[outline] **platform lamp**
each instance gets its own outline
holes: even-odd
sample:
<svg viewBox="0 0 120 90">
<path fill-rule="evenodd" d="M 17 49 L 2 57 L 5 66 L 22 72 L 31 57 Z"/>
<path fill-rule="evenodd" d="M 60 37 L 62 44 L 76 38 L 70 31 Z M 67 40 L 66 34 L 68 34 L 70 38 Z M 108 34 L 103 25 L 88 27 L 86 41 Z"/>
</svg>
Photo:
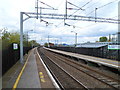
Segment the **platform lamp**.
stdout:
<svg viewBox="0 0 120 90">
<path fill-rule="evenodd" d="M 73 31 L 70 32 L 76 33 L 75 34 L 75 48 L 77 44 L 77 33 Z"/>
<path fill-rule="evenodd" d="M 27 33 L 27 48 L 28 46 L 28 34 L 30 31 L 34 31 L 32 30 L 28 30 Z"/>
</svg>

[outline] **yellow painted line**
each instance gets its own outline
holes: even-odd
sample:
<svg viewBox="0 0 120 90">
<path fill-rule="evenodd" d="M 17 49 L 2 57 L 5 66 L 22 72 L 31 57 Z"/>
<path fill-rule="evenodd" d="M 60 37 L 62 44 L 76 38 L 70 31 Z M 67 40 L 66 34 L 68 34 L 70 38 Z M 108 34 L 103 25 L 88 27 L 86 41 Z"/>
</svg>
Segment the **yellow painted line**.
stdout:
<svg viewBox="0 0 120 90">
<path fill-rule="evenodd" d="M 40 76 L 40 78 L 44 78 L 44 76 Z"/>
<path fill-rule="evenodd" d="M 12 90 L 15 90 L 16 89 L 20 79 L 26 66 L 29 58 L 31 54 L 32 53 L 30 53 L 23 67 L 16 80 L 13 86 Z"/>
<path fill-rule="evenodd" d="M 57 88 L 59 90 L 60 90 L 60 88 L 58 84 L 55 80 L 52 75 L 43 61 L 38 52 L 38 50 L 36 50 L 37 52 L 37 54 L 40 60 L 44 67 L 47 72 L 47 73 L 52 81 L 52 82 L 56 89 Z"/>
<path fill-rule="evenodd" d="M 41 82 L 45 82 L 45 80 L 43 79 L 41 79 Z"/>
<path fill-rule="evenodd" d="M 40 72 L 38 73 L 41 75 L 44 73 Z"/>
<path fill-rule="evenodd" d="M 42 72 L 39 72 L 41 82 L 45 82 L 44 76 Z"/>
</svg>

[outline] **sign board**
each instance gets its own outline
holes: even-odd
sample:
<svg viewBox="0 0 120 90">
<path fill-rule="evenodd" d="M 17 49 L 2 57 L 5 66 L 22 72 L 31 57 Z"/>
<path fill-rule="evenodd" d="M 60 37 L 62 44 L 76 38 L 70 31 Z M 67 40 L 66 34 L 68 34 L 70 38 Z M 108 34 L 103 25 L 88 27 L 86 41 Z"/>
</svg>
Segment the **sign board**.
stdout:
<svg viewBox="0 0 120 90">
<path fill-rule="evenodd" d="M 16 50 L 18 49 L 18 44 L 14 43 L 13 44 L 13 49 Z"/>
<path fill-rule="evenodd" d="M 120 45 L 108 45 L 108 49 L 115 50 L 120 50 Z"/>
</svg>

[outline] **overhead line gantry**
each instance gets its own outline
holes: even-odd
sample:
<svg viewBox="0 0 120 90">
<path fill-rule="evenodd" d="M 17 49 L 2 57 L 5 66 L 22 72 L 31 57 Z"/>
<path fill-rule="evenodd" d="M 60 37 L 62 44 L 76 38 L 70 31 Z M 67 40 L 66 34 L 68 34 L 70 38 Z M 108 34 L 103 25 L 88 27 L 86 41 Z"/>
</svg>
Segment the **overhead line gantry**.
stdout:
<svg viewBox="0 0 120 90">
<path fill-rule="evenodd" d="M 67 12 L 67 7 L 66 9 L 66 13 L 64 14 L 48 13 L 40 13 L 42 12 L 39 13 L 38 9 L 43 9 L 41 8 L 43 7 L 39 8 L 38 1 L 38 0 L 37 1 L 37 5 L 36 9 L 37 7 L 37 12 L 20 12 L 20 62 L 23 63 L 23 22 L 31 18 L 39 19 L 37 18 L 44 19 L 50 19 L 65 20 L 74 20 L 83 21 L 98 22 L 111 23 L 116 24 L 120 24 L 120 20 L 116 19 L 108 18 L 94 17 L 90 17 L 78 15 L 68 15 Z M 51 9 L 56 10 L 56 9 L 47 4 L 46 4 L 42 2 L 41 3 L 46 5 L 50 7 L 48 8 L 43 8 L 46 9 Z M 26 15 L 27 17 L 26 19 L 25 17 L 25 20 L 23 15 Z M 39 16 L 40 14 L 40 18 Z"/>
</svg>

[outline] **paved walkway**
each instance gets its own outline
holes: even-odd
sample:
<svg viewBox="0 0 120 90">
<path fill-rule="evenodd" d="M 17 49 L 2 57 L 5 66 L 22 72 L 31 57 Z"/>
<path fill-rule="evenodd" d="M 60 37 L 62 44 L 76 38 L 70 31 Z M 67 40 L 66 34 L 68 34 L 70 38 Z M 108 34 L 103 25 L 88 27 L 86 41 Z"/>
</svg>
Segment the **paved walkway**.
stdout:
<svg viewBox="0 0 120 90">
<path fill-rule="evenodd" d="M 29 59 L 26 66 L 20 79 L 18 83 L 17 89 L 18 88 L 40 88 L 40 81 L 37 68 L 36 60 L 35 55 L 33 49 L 30 53 L 30 54 L 28 58 Z"/>
<path fill-rule="evenodd" d="M 41 62 L 43 62 L 37 51 L 37 48 L 33 48 L 35 49 L 32 49 L 29 53 L 26 60 L 26 57 L 24 63 L 25 64 L 21 64 L 19 60 L 10 70 L 9 69 L 6 73 L 2 78 L 3 83 L 2 84 L 2 88 L 14 88 L 13 90 L 17 89 L 18 88 L 22 89 L 23 88 L 38 88 L 36 89 L 45 88 L 50 88 L 54 89 L 58 87 L 57 85 L 56 87 L 56 83 L 52 78 L 54 77 L 49 76 L 51 75 L 47 73 L 50 73 L 46 70 L 45 65 L 45 64 Z"/>
</svg>

